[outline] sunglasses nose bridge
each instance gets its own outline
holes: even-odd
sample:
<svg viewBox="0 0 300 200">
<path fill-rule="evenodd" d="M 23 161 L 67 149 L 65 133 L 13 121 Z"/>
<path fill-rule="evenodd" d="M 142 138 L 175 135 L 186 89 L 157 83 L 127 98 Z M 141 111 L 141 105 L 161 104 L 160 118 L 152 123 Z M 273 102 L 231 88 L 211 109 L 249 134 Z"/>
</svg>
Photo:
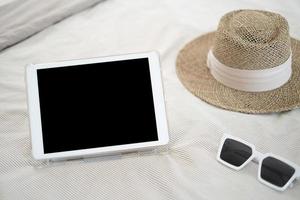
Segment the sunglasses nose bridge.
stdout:
<svg viewBox="0 0 300 200">
<path fill-rule="evenodd" d="M 253 162 L 258 164 L 263 158 L 264 156 L 265 155 L 257 151 L 256 151 L 252 153 L 254 153 L 254 155 Z"/>
</svg>

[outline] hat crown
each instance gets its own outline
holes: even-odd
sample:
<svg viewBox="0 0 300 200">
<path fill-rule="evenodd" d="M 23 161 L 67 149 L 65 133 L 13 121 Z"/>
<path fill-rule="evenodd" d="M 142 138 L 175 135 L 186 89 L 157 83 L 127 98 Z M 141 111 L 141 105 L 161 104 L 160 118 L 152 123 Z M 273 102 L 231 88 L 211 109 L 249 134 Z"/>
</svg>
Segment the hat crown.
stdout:
<svg viewBox="0 0 300 200">
<path fill-rule="evenodd" d="M 266 69 L 278 66 L 285 62 L 290 57 L 290 38 L 288 30 L 288 23 L 281 15 L 274 13 L 265 11 L 253 10 L 238 10 L 226 14 L 220 20 L 214 43 L 212 50 L 216 58 L 222 63 L 233 68 L 252 70 Z"/>
<path fill-rule="evenodd" d="M 230 24 L 232 28 L 243 40 L 256 43 L 264 43 L 268 42 L 275 36 L 276 32 L 276 28 L 274 24 L 270 18 L 263 14 L 259 12 L 255 11 L 250 11 L 246 12 L 240 12 L 233 16 L 232 20 Z"/>
</svg>

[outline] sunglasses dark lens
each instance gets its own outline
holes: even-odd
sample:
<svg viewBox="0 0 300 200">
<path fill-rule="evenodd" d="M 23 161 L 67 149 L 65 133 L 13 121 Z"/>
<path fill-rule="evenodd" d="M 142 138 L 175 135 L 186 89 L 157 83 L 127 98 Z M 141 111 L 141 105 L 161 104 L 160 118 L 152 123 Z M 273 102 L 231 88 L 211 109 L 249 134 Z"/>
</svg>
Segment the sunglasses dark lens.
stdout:
<svg viewBox="0 0 300 200">
<path fill-rule="evenodd" d="M 240 166 L 248 160 L 252 154 L 252 150 L 249 146 L 235 140 L 231 139 L 226 139 L 224 143 L 221 152 L 221 156 L 220 154 L 221 159 L 232 165 L 239 167 Z"/>
<path fill-rule="evenodd" d="M 261 178 L 270 183 L 279 187 L 283 187 L 289 180 L 293 175 L 295 173 L 295 169 L 289 165 L 275 158 L 271 157 L 266 157 L 262 162 L 261 173 L 261 175 L 260 173 Z"/>
</svg>

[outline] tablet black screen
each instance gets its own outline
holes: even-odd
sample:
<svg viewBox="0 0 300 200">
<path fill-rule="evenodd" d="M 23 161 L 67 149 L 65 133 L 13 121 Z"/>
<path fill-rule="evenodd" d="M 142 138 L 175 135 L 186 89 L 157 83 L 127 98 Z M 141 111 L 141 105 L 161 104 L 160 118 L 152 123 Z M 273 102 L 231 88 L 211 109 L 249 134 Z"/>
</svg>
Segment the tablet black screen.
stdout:
<svg viewBox="0 0 300 200">
<path fill-rule="evenodd" d="M 150 74 L 148 58 L 137 59 L 73 66 L 42 69 L 37 70 L 42 130 L 43 134 L 44 153 L 49 153 L 92 148 L 152 141 L 158 141 Z"/>
</svg>

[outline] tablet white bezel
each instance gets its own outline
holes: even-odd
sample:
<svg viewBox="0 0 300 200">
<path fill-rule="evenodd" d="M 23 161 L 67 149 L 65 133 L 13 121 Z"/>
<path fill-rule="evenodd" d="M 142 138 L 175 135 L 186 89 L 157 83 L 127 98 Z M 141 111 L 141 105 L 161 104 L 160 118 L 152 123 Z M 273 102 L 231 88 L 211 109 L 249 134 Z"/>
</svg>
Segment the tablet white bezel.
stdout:
<svg viewBox="0 0 300 200">
<path fill-rule="evenodd" d="M 40 64 L 32 64 L 27 67 L 26 70 L 27 98 L 30 121 L 32 148 L 32 153 L 34 158 L 39 160 L 42 159 L 65 159 L 77 157 L 85 157 L 120 153 L 124 152 L 142 150 L 152 148 L 158 146 L 167 144 L 169 140 L 167 122 L 164 99 L 163 92 L 163 88 L 160 70 L 159 57 L 156 52 L 150 52 L 148 53 L 142 53 L 122 55 L 85 59 L 74 60 Z M 155 112 L 157 128 L 158 141 L 145 142 L 103 147 L 87 149 L 50 153 L 44 153 L 43 145 L 41 120 L 40 111 L 39 97 L 37 75 L 37 70 L 39 69 L 78 65 L 125 60 L 136 59 L 138 58 L 148 58 L 149 64 L 152 88 Z"/>
</svg>

